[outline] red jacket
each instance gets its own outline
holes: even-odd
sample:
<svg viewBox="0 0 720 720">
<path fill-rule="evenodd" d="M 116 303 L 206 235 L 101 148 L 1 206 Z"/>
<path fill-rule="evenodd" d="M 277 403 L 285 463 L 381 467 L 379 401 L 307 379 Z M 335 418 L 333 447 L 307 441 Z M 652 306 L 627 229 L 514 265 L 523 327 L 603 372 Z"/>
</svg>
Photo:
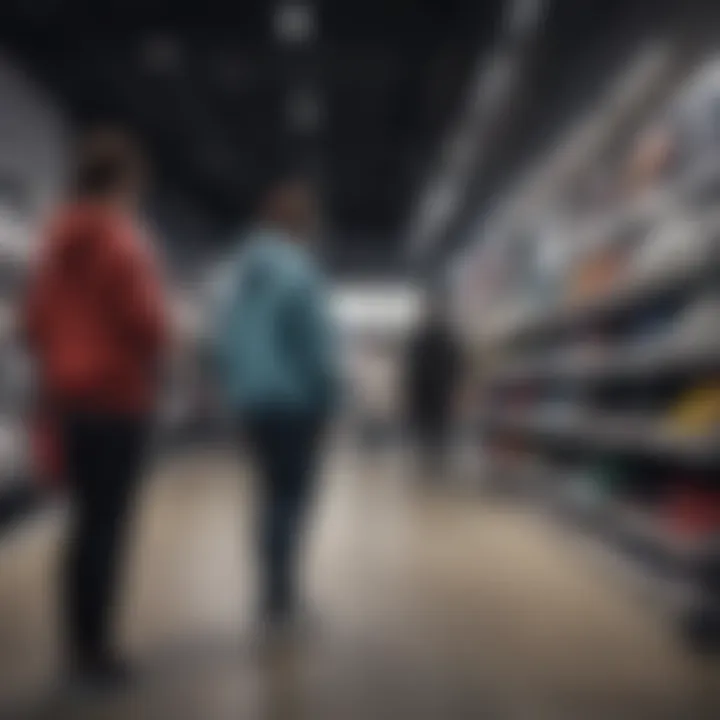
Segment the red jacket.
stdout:
<svg viewBox="0 0 720 720">
<path fill-rule="evenodd" d="M 152 409 L 157 392 L 159 369 L 167 334 L 166 306 L 159 275 L 149 250 L 133 221 L 118 210 L 87 202 L 64 207 L 51 224 L 40 250 L 37 266 L 31 282 L 24 314 L 25 335 L 37 362 L 42 392 L 55 401 L 71 407 L 113 413 L 145 413 Z"/>
</svg>

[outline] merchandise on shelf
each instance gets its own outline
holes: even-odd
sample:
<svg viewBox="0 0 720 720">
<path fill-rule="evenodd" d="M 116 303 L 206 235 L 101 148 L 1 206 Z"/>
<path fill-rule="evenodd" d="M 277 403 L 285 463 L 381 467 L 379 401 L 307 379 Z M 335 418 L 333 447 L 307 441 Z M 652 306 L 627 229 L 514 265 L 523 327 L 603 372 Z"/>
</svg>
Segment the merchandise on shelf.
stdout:
<svg viewBox="0 0 720 720">
<path fill-rule="evenodd" d="M 652 307 L 640 315 L 633 323 L 627 334 L 627 338 L 622 341 L 624 347 L 651 347 L 658 350 L 662 342 L 671 342 L 677 326 L 677 316 L 674 308 Z"/>
<path fill-rule="evenodd" d="M 700 256 L 707 253 L 709 240 L 712 238 L 711 229 L 699 220 L 680 217 L 675 217 L 661 222 L 648 234 L 631 260 L 628 271 L 633 278 L 651 277 L 672 270 L 677 267 L 687 265 Z"/>
<path fill-rule="evenodd" d="M 655 186 L 660 178 L 667 173 L 671 165 L 676 148 L 676 143 L 672 131 L 666 124 L 654 124 L 640 133 L 632 149 L 626 166 L 624 170 L 624 185 L 631 196 L 639 196 Z"/>
<path fill-rule="evenodd" d="M 627 254 L 624 249 L 617 247 L 608 247 L 590 252 L 588 257 L 575 268 L 571 274 L 568 285 L 567 300 L 571 303 L 580 303 L 605 294 L 619 278 L 626 264 Z"/>
<path fill-rule="evenodd" d="M 720 344 L 720 294 L 714 291 L 700 297 L 688 306 L 679 317 L 671 339 L 674 346 L 678 347 L 689 346 L 695 344 L 706 346 L 711 343 Z"/>
<path fill-rule="evenodd" d="M 557 361 L 573 363 L 591 362 L 600 358 L 606 355 L 610 344 L 606 335 L 601 332 L 592 331 L 583 335 L 576 341 L 572 343 L 571 347 L 558 353 Z"/>
<path fill-rule="evenodd" d="M 666 525 L 673 534 L 698 538 L 705 538 L 716 532 L 720 531 L 720 488 L 711 488 L 699 486 L 692 478 L 680 476 L 676 481 L 675 486 L 668 494 L 662 508 L 662 514 Z"/>
<path fill-rule="evenodd" d="M 626 466 L 616 458 L 609 457 L 598 460 L 591 468 L 590 475 L 596 484 L 603 488 L 605 492 L 613 495 L 621 492 L 625 489 L 628 479 L 629 472 Z"/>
<path fill-rule="evenodd" d="M 673 163 L 678 173 L 686 172 L 696 166 L 710 154 L 717 154 L 720 150 L 720 120 L 717 109 L 720 98 L 720 59 L 713 59 L 700 66 L 666 112 L 664 123 L 672 139 L 673 149 Z"/>
<path fill-rule="evenodd" d="M 599 474 L 592 468 L 580 468 L 568 474 L 566 480 L 563 494 L 573 506 L 582 511 L 594 511 L 602 508 L 611 496 L 610 490 L 603 480 L 603 476 Z"/>
<path fill-rule="evenodd" d="M 551 196 L 552 207 L 533 209 L 544 219 L 528 232 L 487 235 L 484 256 L 497 260 L 483 282 L 482 346 L 493 358 L 494 381 L 483 398 L 482 417 L 487 419 L 486 445 L 490 457 L 513 475 L 535 478 L 535 491 L 562 505 L 566 517 L 579 519 L 614 551 L 631 558 L 643 581 L 662 576 L 657 595 L 666 596 L 673 611 L 677 611 L 675 587 L 667 593 L 669 579 L 701 603 L 691 614 L 697 631 L 711 615 L 720 629 L 720 592 L 707 604 L 709 582 L 703 579 L 699 549 L 710 536 L 720 537 L 720 455 L 713 436 L 720 436 L 720 368 L 715 361 L 720 347 L 720 292 L 716 291 L 720 262 L 720 169 L 720 60 L 701 69 L 675 99 L 649 119 L 623 161 L 624 138 L 603 158 L 587 165 L 603 185 L 590 201 L 581 199 L 593 176 Z M 719 588 L 717 545 L 711 562 Z M 474 308 L 468 315 L 478 322 Z"/>
<path fill-rule="evenodd" d="M 686 435 L 694 435 L 709 434 L 720 428 L 720 379 L 715 379 L 685 391 L 669 411 L 666 422 L 667 428 L 674 433 Z"/>
</svg>

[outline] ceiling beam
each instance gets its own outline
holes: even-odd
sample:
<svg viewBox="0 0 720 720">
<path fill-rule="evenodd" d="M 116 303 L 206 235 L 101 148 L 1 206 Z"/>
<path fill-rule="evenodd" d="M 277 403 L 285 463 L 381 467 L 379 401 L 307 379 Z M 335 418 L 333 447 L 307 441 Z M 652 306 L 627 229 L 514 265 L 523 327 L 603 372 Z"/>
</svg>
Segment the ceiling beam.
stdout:
<svg viewBox="0 0 720 720">
<path fill-rule="evenodd" d="M 485 151 L 491 149 L 494 128 L 498 126 L 505 111 L 510 105 L 520 79 L 529 49 L 534 45 L 549 7 L 549 0 L 510 0 L 505 9 L 502 36 L 491 53 L 479 59 L 461 114 L 441 148 L 436 167 L 418 201 L 407 231 L 406 246 L 411 259 L 418 260 L 431 251 L 461 205 L 471 179 L 483 161 Z"/>
</svg>

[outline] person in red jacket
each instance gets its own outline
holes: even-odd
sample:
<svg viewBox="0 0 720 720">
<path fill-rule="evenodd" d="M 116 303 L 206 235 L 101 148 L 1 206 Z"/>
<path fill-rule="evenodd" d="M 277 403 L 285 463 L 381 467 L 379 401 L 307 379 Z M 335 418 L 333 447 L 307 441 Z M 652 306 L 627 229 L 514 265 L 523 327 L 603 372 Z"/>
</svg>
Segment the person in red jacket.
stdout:
<svg viewBox="0 0 720 720">
<path fill-rule="evenodd" d="M 36 364 L 40 397 L 58 432 L 64 478 L 72 503 L 72 520 L 65 567 L 65 618 L 70 658 L 76 671 L 91 681 L 120 681 L 126 671 L 112 650 L 109 635 L 128 524 L 142 466 L 159 387 L 159 375 L 167 334 L 166 306 L 159 275 L 148 241 L 139 227 L 138 212 L 144 176 L 140 154 L 129 139 L 117 134 L 103 133 L 90 139 L 79 153 L 72 197 L 58 209 L 42 241 L 24 309 L 24 328 L 29 348 Z"/>
</svg>

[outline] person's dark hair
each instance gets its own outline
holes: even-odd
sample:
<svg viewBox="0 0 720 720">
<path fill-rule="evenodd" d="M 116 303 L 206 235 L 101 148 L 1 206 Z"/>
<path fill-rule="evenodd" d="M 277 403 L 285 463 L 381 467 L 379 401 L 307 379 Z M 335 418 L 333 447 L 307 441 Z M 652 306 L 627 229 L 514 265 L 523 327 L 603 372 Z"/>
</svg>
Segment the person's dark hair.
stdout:
<svg viewBox="0 0 720 720">
<path fill-rule="evenodd" d="M 96 131 L 84 138 L 78 149 L 73 181 L 73 191 L 78 197 L 101 196 L 136 186 L 142 183 L 145 171 L 140 150 L 132 138 L 124 133 L 112 130 Z"/>
</svg>

